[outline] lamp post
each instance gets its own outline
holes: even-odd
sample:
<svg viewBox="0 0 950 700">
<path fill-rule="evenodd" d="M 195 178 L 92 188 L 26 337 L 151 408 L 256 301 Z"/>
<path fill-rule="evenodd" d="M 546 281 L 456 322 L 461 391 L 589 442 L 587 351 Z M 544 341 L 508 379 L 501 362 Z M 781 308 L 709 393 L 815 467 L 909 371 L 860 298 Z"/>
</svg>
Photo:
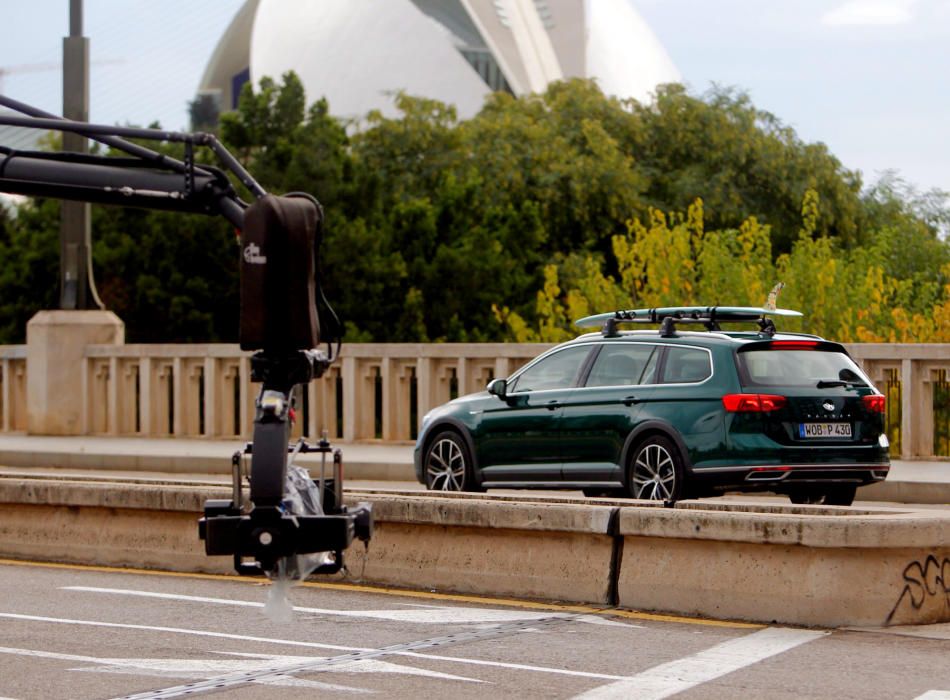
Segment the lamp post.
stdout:
<svg viewBox="0 0 950 700">
<path fill-rule="evenodd" d="M 65 309 L 101 308 L 91 275 L 91 222 L 90 205 L 85 202 L 63 201 L 61 207 L 60 252 L 60 308 Z M 89 105 L 89 39 L 82 36 L 82 21 L 83 7 L 82 0 L 70 0 L 69 36 L 63 39 L 63 114 L 65 118 L 78 121 L 88 121 Z M 63 151 L 88 153 L 87 139 L 79 134 L 63 132 Z"/>
</svg>

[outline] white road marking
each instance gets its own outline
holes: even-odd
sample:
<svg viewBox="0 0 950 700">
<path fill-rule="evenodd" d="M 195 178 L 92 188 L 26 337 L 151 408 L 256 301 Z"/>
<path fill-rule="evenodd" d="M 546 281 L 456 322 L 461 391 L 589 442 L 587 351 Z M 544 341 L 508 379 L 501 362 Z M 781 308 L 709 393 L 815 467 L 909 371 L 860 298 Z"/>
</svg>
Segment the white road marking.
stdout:
<svg viewBox="0 0 950 700">
<path fill-rule="evenodd" d="M 9 613 L 0 613 L 0 618 L 5 618 L 64 624 L 161 632 L 183 634 L 208 637 L 305 647 L 349 652 L 354 651 L 371 651 L 373 648 L 366 648 L 301 641 L 287 640 L 229 633 L 225 633 L 170 627 L 108 622 L 39 616 Z"/>
<path fill-rule="evenodd" d="M 375 650 L 370 648 L 343 646 L 303 641 L 281 639 L 180 628 L 48 617 L 9 613 L 0 613 L 0 618 L 5 618 L 62 624 L 150 631 L 265 643 L 288 646 L 295 646 L 349 652 L 367 652 Z M 619 680 L 627 677 L 623 676 L 530 665 L 474 659 L 407 651 L 394 651 L 390 655 L 401 656 L 471 665 L 496 667 L 512 670 L 520 670 L 605 680 Z"/>
<path fill-rule="evenodd" d="M 930 690 L 921 695 L 913 699 L 915 700 L 950 700 L 950 691 L 934 690 Z"/>
<path fill-rule="evenodd" d="M 596 700 L 636 698 L 640 700 L 658 700 L 684 691 L 826 635 L 828 632 L 783 628 L 769 628 L 721 643 L 701 652 L 657 666 L 620 681 L 595 688 L 576 697 L 583 700 Z"/>
<path fill-rule="evenodd" d="M 252 654 L 228 654 L 241 659 L 189 659 L 105 658 L 65 654 L 18 648 L 0 647 L 0 653 L 96 664 L 95 668 L 74 668 L 70 670 L 195 679 L 202 679 L 236 673 L 258 673 L 272 668 L 277 664 L 283 666 L 304 665 L 326 660 L 327 657 L 318 657 Z M 334 672 L 375 674 L 380 673 L 420 676 L 434 679 L 481 683 L 482 680 L 409 666 L 404 666 L 376 659 L 364 659 L 336 665 L 327 669 Z M 291 679 L 278 673 L 261 677 L 256 682 L 270 684 L 285 685 L 285 680 L 294 680 L 293 685 L 306 685 L 313 687 L 307 679 Z M 318 686 L 325 688 L 325 684 L 317 682 Z"/>
<path fill-rule="evenodd" d="M 914 637 L 932 639 L 950 640 L 950 623 L 934 623 L 936 624 L 918 625 L 905 625 L 882 627 L 847 627 L 841 629 L 851 631 Z"/>
<path fill-rule="evenodd" d="M 295 612 L 321 615 L 376 619 L 407 623 L 432 624 L 469 624 L 488 623 L 495 624 L 556 618 L 567 618 L 584 623 L 634 628 L 643 626 L 605 619 L 596 615 L 580 615 L 573 613 L 533 612 L 484 608 L 450 607 L 434 606 L 427 608 L 414 608 L 399 610 L 353 610 L 325 609 L 293 606 Z M 143 597 L 233 606 L 264 608 L 265 603 L 145 591 L 79 586 L 67 586 L 63 590 Z"/>
</svg>

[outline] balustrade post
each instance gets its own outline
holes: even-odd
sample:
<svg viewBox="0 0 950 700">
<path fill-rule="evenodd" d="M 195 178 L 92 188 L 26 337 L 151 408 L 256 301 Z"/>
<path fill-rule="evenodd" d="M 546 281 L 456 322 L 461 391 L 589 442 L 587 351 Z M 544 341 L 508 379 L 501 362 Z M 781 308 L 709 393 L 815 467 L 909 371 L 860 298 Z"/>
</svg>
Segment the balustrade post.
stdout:
<svg viewBox="0 0 950 700">
<path fill-rule="evenodd" d="M 184 392 L 184 383 L 185 379 L 184 375 L 182 358 L 176 356 L 172 361 L 172 406 L 170 407 L 172 412 L 172 434 L 175 436 L 181 436 L 184 432 L 183 400 Z"/>
<path fill-rule="evenodd" d="M 133 434 L 137 433 L 136 424 L 136 413 L 138 409 L 136 390 L 136 378 L 140 370 L 137 362 L 133 360 L 116 358 L 118 362 L 116 371 L 119 387 L 118 396 L 116 397 L 117 413 L 116 427 L 118 434 Z"/>
<path fill-rule="evenodd" d="M 917 390 L 914 381 L 914 362 L 910 359 L 902 359 L 901 364 L 902 399 L 901 444 L 901 459 L 908 459 L 914 456 L 917 440 L 917 431 L 914 419 L 915 397 Z"/>
<path fill-rule="evenodd" d="M 357 412 L 359 408 L 356 403 L 357 399 L 357 385 L 358 379 L 357 375 L 358 365 L 356 358 L 350 357 L 343 357 L 341 370 L 343 395 L 343 441 L 353 441 L 357 434 Z"/>
<path fill-rule="evenodd" d="M 329 392 L 331 386 L 335 389 L 336 368 L 331 366 L 320 378 L 312 382 L 309 387 L 311 402 L 310 418 L 312 427 L 311 436 L 315 438 L 321 438 L 324 429 L 327 433 L 328 439 L 333 440 L 336 436 L 335 429 L 331 427 L 331 411 L 336 412 L 331 407 Z"/>
<path fill-rule="evenodd" d="M 217 409 L 221 397 L 219 396 L 221 385 L 219 374 L 219 364 L 215 358 L 209 356 L 204 359 L 203 368 L 204 394 L 203 398 L 204 414 L 204 437 L 210 437 L 219 434 Z"/>
<path fill-rule="evenodd" d="M 154 413 L 153 409 L 154 391 L 154 379 L 153 375 L 154 369 L 152 358 L 146 356 L 141 359 L 139 365 L 139 401 L 140 433 L 146 436 L 151 436 L 154 429 Z"/>
<path fill-rule="evenodd" d="M 456 368 L 456 374 L 458 395 L 461 396 L 471 393 L 472 389 L 470 388 L 471 382 L 469 374 L 470 363 L 467 357 L 462 356 L 458 358 Z"/>
<path fill-rule="evenodd" d="M 183 414 L 182 419 L 183 435 L 192 436 L 197 436 L 201 434 L 201 412 L 204 408 L 200 405 L 201 389 L 201 384 L 204 379 L 203 362 L 186 361 L 183 357 L 182 366 L 185 373 L 185 377 L 182 383 L 182 394 L 180 404 Z"/>
<path fill-rule="evenodd" d="M 340 433 L 340 426 L 338 422 L 338 407 L 337 382 L 341 375 L 339 367 L 333 366 L 328 369 L 324 375 L 315 384 L 314 390 L 317 395 L 317 401 L 313 406 L 319 406 L 319 416 L 315 416 L 316 424 L 317 437 L 322 436 L 322 430 L 326 430 L 330 440 L 336 439 Z"/>
<path fill-rule="evenodd" d="M 497 378 L 507 378 L 510 373 L 510 360 L 506 357 L 498 357 L 495 361 L 495 371 L 494 376 Z"/>
<path fill-rule="evenodd" d="M 915 423 L 917 431 L 917 441 L 915 445 L 915 457 L 932 456 L 934 452 L 934 415 L 933 406 L 934 384 L 934 370 L 923 362 L 917 361 L 916 365 L 917 375 L 916 380 L 918 392 L 914 406 L 917 412 Z"/>
<path fill-rule="evenodd" d="M 398 372 L 396 362 L 390 357 L 385 357 L 381 359 L 380 372 L 382 384 L 382 440 L 398 440 L 397 420 L 398 408 L 397 400 L 398 394 Z"/>
<path fill-rule="evenodd" d="M 412 438 L 412 412 L 414 408 L 412 404 L 412 385 L 416 370 L 415 364 L 408 364 L 402 363 L 396 381 L 397 396 L 395 400 L 397 408 L 394 425 L 396 439 L 407 440 Z"/>
<path fill-rule="evenodd" d="M 82 397 L 86 397 L 90 396 L 92 383 L 90 379 L 91 369 L 91 361 L 87 358 L 83 357 L 80 362 L 80 388 Z M 84 398 L 81 403 L 80 432 L 81 435 L 89 435 L 92 431 L 92 421 L 90 405 L 88 400 Z"/>
<path fill-rule="evenodd" d="M 421 430 L 423 417 L 434 407 L 433 398 L 433 386 L 434 382 L 433 371 L 433 359 L 426 357 L 418 357 L 416 364 L 417 410 L 417 430 Z"/>
<path fill-rule="evenodd" d="M 118 419 L 119 381 L 118 360 L 116 356 L 109 358 L 109 368 L 106 381 L 107 383 L 106 432 L 110 435 L 116 435 L 118 432 Z"/>
<path fill-rule="evenodd" d="M 110 366 L 108 361 L 100 360 L 91 364 L 95 371 L 90 371 L 91 385 L 89 392 L 85 397 L 89 419 L 89 434 L 108 433 L 109 407 L 109 378 Z"/>
<path fill-rule="evenodd" d="M 376 435 L 376 382 L 377 372 L 381 367 L 377 364 L 366 361 L 358 364 L 359 369 L 357 371 L 358 376 L 357 387 L 358 392 L 357 403 L 353 410 L 356 415 L 356 439 L 374 439 Z"/>
<path fill-rule="evenodd" d="M 219 373 L 218 395 L 220 400 L 220 408 L 218 425 L 219 435 L 226 436 L 240 435 L 241 430 L 239 404 L 241 394 L 240 373 L 240 363 L 229 362 L 221 362 Z M 237 388 L 237 396 L 234 395 Z"/>
<path fill-rule="evenodd" d="M 11 415 L 12 411 L 11 367 L 12 363 L 8 360 L 2 360 L 0 363 L 0 409 L 0 418 L 2 418 L 2 424 L 0 424 L 0 429 L 5 432 L 9 432 L 12 428 L 12 419 Z"/>
<path fill-rule="evenodd" d="M 12 365 L 12 372 L 11 383 L 12 387 L 11 424 L 15 430 L 26 430 L 26 404 L 27 396 L 26 361 Z"/>
</svg>

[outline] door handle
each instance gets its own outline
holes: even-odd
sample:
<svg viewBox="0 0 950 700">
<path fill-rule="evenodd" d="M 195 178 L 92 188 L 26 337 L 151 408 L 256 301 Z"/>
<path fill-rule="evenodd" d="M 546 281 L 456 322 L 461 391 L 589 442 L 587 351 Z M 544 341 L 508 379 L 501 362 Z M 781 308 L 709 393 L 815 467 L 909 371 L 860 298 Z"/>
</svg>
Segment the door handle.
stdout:
<svg viewBox="0 0 950 700">
<path fill-rule="evenodd" d="M 549 410 L 553 410 L 557 409 L 560 405 L 559 401 L 554 400 L 547 403 L 546 406 Z"/>
<path fill-rule="evenodd" d="M 637 398 L 636 397 L 631 395 L 624 398 L 623 401 L 624 405 L 628 407 L 637 402 Z"/>
</svg>

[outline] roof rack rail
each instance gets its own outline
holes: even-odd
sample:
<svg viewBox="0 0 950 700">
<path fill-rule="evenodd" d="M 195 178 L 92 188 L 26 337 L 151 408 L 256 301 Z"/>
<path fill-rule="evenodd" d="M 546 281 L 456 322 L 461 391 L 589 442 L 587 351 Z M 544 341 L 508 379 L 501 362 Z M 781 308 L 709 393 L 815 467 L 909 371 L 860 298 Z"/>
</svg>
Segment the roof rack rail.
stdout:
<svg viewBox="0 0 950 700">
<path fill-rule="evenodd" d="M 720 322 L 747 323 L 757 323 L 761 333 L 771 337 L 777 332 L 774 323 L 768 316 L 777 316 L 800 317 L 802 313 L 794 310 L 759 307 L 703 306 L 683 306 L 622 310 L 589 316 L 576 321 L 575 325 L 582 327 L 601 326 L 602 334 L 606 337 L 614 337 L 618 335 L 617 325 L 621 323 L 639 323 L 660 324 L 660 337 L 671 337 L 675 335 L 676 324 L 702 324 L 708 331 L 720 331 Z"/>
</svg>

